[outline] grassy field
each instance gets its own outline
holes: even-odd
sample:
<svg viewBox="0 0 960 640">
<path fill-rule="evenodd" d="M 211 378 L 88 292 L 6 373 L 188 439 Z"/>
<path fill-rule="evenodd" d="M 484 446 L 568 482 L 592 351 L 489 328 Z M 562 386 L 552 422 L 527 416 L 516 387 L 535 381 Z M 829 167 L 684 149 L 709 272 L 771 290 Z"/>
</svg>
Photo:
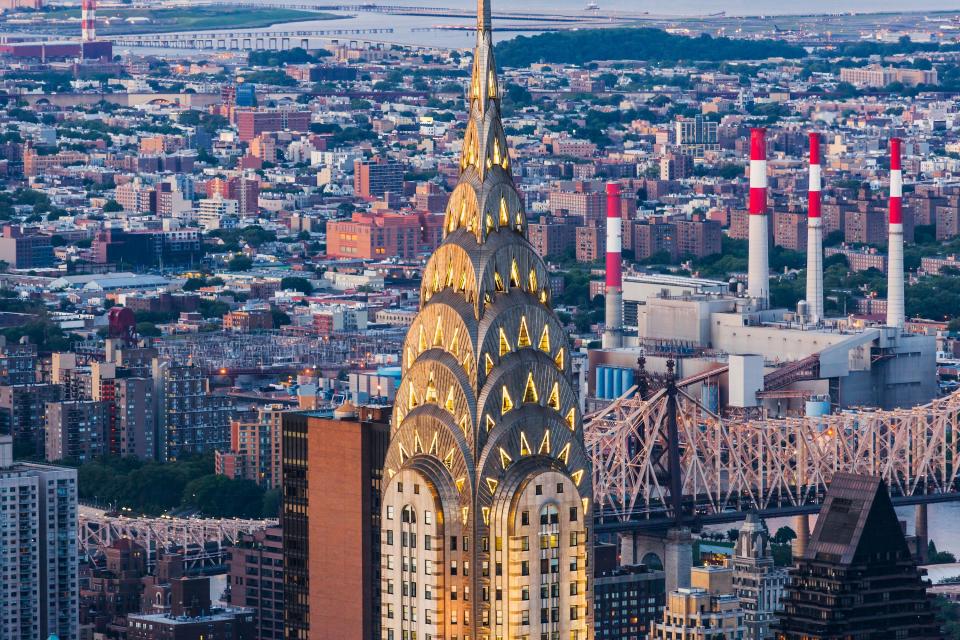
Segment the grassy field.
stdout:
<svg viewBox="0 0 960 640">
<path fill-rule="evenodd" d="M 118 9 L 108 8 L 98 9 L 98 33 L 104 35 L 158 33 L 185 31 L 255 28 L 266 27 L 274 24 L 312 20 L 328 20 L 342 17 L 333 14 L 274 8 L 253 9 L 249 8 L 234 8 L 224 5 L 207 5 L 187 8 L 155 9 Z M 44 12 L 44 22 L 31 24 L 31 30 L 55 30 L 59 32 L 67 32 L 79 29 L 80 9 L 58 9 Z"/>
</svg>

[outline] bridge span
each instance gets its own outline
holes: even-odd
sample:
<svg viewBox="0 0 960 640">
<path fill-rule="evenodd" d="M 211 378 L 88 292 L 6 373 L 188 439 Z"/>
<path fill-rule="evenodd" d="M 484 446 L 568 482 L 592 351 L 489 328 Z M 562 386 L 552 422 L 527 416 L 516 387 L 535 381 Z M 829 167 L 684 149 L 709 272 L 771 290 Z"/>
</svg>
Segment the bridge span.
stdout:
<svg viewBox="0 0 960 640">
<path fill-rule="evenodd" d="M 116 47 L 244 51 L 306 49 L 314 48 L 311 44 L 311 39 L 322 38 L 332 38 L 390 34 L 395 32 L 391 26 L 381 28 L 339 28 L 304 30 L 232 30 L 201 32 L 161 33 L 112 36 L 111 40 Z"/>
<path fill-rule="evenodd" d="M 671 383 L 644 399 L 635 387 L 606 407 L 585 417 L 585 441 L 592 457 L 597 531 L 611 532 L 730 522 L 741 518 L 743 512 L 753 511 L 769 517 L 815 513 L 835 472 L 876 474 L 885 480 L 896 504 L 922 504 L 960 499 L 960 392 L 911 409 L 846 411 L 825 416 L 778 419 L 755 417 L 721 417 L 703 406 L 684 381 Z"/>
</svg>

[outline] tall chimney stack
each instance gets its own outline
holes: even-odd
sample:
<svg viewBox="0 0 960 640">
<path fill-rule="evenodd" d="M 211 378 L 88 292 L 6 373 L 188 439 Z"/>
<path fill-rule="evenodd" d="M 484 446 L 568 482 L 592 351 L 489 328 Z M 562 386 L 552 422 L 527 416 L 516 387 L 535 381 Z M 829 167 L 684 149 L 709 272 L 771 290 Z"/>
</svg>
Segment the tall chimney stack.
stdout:
<svg viewBox="0 0 960 640">
<path fill-rule="evenodd" d="M 809 144 L 808 221 L 806 298 L 812 323 L 820 323 L 824 317 L 823 288 L 822 228 L 821 211 L 821 184 L 820 139 L 818 133 L 809 133 Z"/>
<path fill-rule="evenodd" d="M 748 295 L 757 302 L 760 308 L 767 308 L 769 303 L 769 233 L 767 211 L 767 174 L 765 128 L 752 128 L 751 134 L 750 183 L 749 206 L 749 250 L 748 273 Z"/>
<path fill-rule="evenodd" d="M 900 138 L 891 138 L 890 143 L 890 185 L 889 208 L 888 273 L 887 326 L 903 328 L 905 320 L 903 235 L 902 212 L 902 188 L 901 143 Z"/>
<path fill-rule="evenodd" d="M 81 33 L 81 38 L 82 42 L 92 42 L 96 40 L 96 0 L 82 0 Z"/>
<path fill-rule="evenodd" d="M 611 182 L 606 185 L 607 200 L 606 245 L 605 331 L 602 338 L 602 348 L 617 348 L 622 346 L 622 265 L 621 258 L 622 236 L 621 193 L 620 184 Z"/>
</svg>

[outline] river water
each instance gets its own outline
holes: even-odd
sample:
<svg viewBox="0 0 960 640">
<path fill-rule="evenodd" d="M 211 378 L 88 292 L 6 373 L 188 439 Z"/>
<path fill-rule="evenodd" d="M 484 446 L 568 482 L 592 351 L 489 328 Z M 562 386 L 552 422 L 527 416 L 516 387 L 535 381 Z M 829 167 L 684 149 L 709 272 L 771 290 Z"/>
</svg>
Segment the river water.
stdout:
<svg viewBox="0 0 960 640">
<path fill-rule="evenodd" d="M 960 503 L 939 503 L 928 505 L 928 535 L 940 551 L 949 551 L 960 559 Z M 928 566 L 928 578 L 935 584 L 941 579 L 960 575 L 960 563 Z M 899 519 L 906 522 L 908 535 L 914 535 L 914 506 L 896 508 Z M 772 533 L 782 526 L 793 527 L 793 518 L 774 518 L 767 521 L 768 528 Z M 810 530 L 812 535 L 816 524 L 816 515 L 811 515 L 810 520 Z M 723 531 L 738 526 L 738 523 L 715 528 Z"/>
<path fill-rule="evenodd" d="M 650 0 L 597 0 L 600 10 L 587 13 L 587 0 L 525 0 L 520 4 L 491 0 L 494 9 L 535 13 L 540 10 L 553 14 L 589 16 L 594 20 L 603 20 L 624 11 L 635 17 L 645 13 L 651 17 L 672 18 L 699 16 L 723 12 L 730 16 L 758 16 L 763 15 L 872 13 L 903 10 L 905 5 L 887 0 L 809 0 L 801 5 L 762 0 L 675 0 L 668 5 Z M 449 48 L 468 48 L 474 46 L 473 32 L 424 28 L 455 25 L 469 26 L 475 23 L 474 19 L 432 16 L 410 16 L 361 12 L 353 14 L 334 12 L 340 19 L 285 23 L 266 29 L 274 31 L 393 28 L 393 33 L 352 36 L 342 36 L 337 39 L 407 45 L 422 45 Z M 385 0 L 385 4 L 395 5 L 426 6 L 471 10 L 476 7 L 476 0 Z M 525 30 L 533 25 L 527 21 L 497 20 L 494 31 L 494 40 L 512 39 L 519 34 L 534 35 Z M 956 0 L 915 0 L 908 7 L 910 11 L 958 10 Z M 321 6 L 333 4 L 330 0 L 263 0 L 263 5 L 306 4 Z M 198 4 L 209 4 L 209 0 L 193 0 Z M 524 28 L 519 31 L 510 28 Z"/>
</svg>

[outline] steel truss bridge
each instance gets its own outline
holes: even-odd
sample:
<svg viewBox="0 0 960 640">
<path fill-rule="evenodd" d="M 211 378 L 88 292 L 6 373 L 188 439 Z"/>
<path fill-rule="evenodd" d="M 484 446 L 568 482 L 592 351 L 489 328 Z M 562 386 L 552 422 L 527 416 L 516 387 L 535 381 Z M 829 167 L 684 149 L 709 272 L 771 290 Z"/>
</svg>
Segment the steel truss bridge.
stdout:
<svg viewBox="0 0 960 640">
<path fill-rule="evenodd" d="M 88 507 L 79 507 L 78 519 L 79 554 L 88 558 L 95 563 L 102 557 L 102 551 L 119 539 L 131 539 L 147 549 L 148 566 L 151 570 L 155 565 L 158 550 L 183 554 L 186 568 L 190 569 L 222 565 L 224 548 L 238 541 L 241 534 L 254 533 L 276 524 L 276 520 L 244 520 L 234 519 L 129 517 L 109 515 L 104 511 Z"/>
<path fill-rule="evenodd" d="M 394 30 L 391 26 L 381 28 L 339 28 L 304 30 L 228 30 L 221 31 L 119 35 L 110 38 L 115 46 L 135 48 L 139 47 L 208 50 L 229 50 L 240 51 L 263 50 L 287 50 L 298 47 L 309 50 L 311 38 L 332 38 L 372 35 L 392 34 Z"/>
<path fill-rule="evenodd" d="M 585 417 L 585 439 L 592 458 L 597 530 L 603 532 L 666 528 L 680 522 L 720 522 L 736 520 L 739 512 L 756 511 L 766 516 L 803 514 L 816 511 L 835 472 L 877 474 L 886 481 L 896 504 L 912 504 L 960 499 L 960 445 L 956 434 L 960 420 L 960 392 L 914 408 L 885 411 L 858 410 L 817 417 L 774 419 L 746 416 L 725 418 L 705 408 L 689 389 L 688 381 L 671 382 L 648 396 L 635 387 L 608 406 Z M 702 382 L 717 370 L 689 380 L 694 383 Z"/>
<path fill-rule="evenodd" d="M 207 334 L 179 336 L 158 340 L 153 343 L 161 356 L 170 358 L 175 362 L 189 362 L 200 367 L 207 376 L 268 375 L 290 375 L 305 371 L 334 370 L 348 366 L 366 367 L 376 365 L 376 353 L 400 353 L 403 335 L 402 330 L 379 330 L 375 331 L 339 333 L 329 337 L 278 332 L 268 332 L 245 334 Z"/>
</svg>

